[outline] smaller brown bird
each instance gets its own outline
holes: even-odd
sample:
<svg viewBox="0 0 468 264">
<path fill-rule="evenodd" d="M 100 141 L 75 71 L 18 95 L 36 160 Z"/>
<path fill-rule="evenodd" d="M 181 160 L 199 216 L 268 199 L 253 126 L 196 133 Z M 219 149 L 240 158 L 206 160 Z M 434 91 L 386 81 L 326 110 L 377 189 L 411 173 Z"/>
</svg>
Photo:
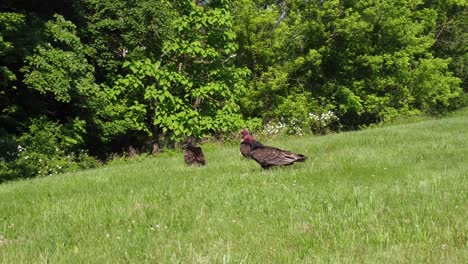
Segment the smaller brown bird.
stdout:
<svg viewBox="0 0 468 264">
<path fill-rule="evenodd" d="M 246 129 L 242 129 L 240 133 L 242 134 L 242 141 L 240 145 L 240 151 L 242 155 L 246 158 L 251 158 L 250 153 L 251 149 L 251 145 L 255 146 L 253 147 L 263 146 L 261 143 L 253 139 L 253 138 L 248 132 Z M 252 142 L 250 143 L 247 142 Z"/>
<path fill-rule="evenodd" d="M 203 153 L 201 147 L 197 147 L 193 145 L 192 140 L 193 139 L 189 138 L 186 143 L 183 147 L 184 151 L 184 158 L 185 162 L 189 165 L 205 165 L 206 161 Z"/>
<path fill-rule="evenodd" d="M 272 166 L 284 166 L 290 165 L 296 162 L 303 162 L 308 158 L 301 154 L 297 154 L 292 152 L 273 147 L 255 145 L 248 136 L 243 141 L 250 145 L 251 148 L 250 155 L 263 169 L 268 169 Z"/>
</svg>

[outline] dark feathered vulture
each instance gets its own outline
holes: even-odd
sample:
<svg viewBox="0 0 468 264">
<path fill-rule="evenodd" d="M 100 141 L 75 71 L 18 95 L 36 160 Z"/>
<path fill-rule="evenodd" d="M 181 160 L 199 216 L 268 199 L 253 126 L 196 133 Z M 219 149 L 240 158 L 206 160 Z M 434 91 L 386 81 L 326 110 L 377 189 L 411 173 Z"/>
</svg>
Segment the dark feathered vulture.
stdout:
<svg viewBox="0 0 468 264">
<path fill-rule="evenodd" d="M 206 161 L 203 153 L 201 147 L 198 147 L 194 146 L 191 139 L 188 139 L 186 144 L 183 146 L 184 152 L 184 158 L 185 162 L 189 165 L 205 165 Z"/>
<path fill-rule="evenodd" d="M 268 169 L 272 166 L 279 166 L 290 165 L 296 162 L 303 162 L 308 158 L 301 154 L 297 154 L 292 152 L 273 147 L 265 146 L 261 145 L 261 146 L 257 145 L 251 141 L 249 137 L 248 137 L 243 140 L 243 143 L 250 145 L 251 149 L 249 154 L 251 158 L 253 158 L 256 162 L 260 164 L 263 169 Z"/>
<path fill-rule="evenodd" d="M 256 146 L 263 146 L 261 143 L 253 139 L 253 137 L 247 132 L 248 131 L 244 129 L 240 132 L 242 135 L 242 141 L 240 145 L 240 151 L 242 155 L 246 158 L 251 158 L 250 153 L 251 149 L 251 145 Z M 247 138 L 248 140 L 251 143 L 247 143 Z"/>
</svg>

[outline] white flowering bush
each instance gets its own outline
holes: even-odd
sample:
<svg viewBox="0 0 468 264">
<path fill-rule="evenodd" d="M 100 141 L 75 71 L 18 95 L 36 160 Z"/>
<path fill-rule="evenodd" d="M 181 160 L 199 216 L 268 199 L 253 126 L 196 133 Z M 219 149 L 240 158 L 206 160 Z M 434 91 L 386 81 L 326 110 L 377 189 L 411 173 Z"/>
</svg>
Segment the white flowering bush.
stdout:
<svg viewBox="0 0 468 264">
<path fill-rule="evenodd" d="M 296 118 L 291 118 L 288 123 L 290 124 L 287 127 L 286 133 L 292 135 L 302 135 L 306 134 L 306 133 L 303 128 L 305 124 L 300 120 Z"/>
<path fill-rule="evenodd" d="M 313 102 L 312 98 L 310 93 L 293 93 L 286 97 L 281 99 L 282 101 L 280 105 L 272 111 L 271 111 L 267 117 L 270 121 L 264 125 L 264 130 L 266 135 L 276 135 L 280 134 L 287 135 L 302 135 L 310 133 L 308 116 L 309 108 Z"/>
<path fill-rule="evenodd" d="M 272 121 L 265 124 L 264 129 L 265 134 L 270 135 L 276 135 L 285 133 L 286 129 L 286 124 L 280 121 Z"/>
<path fill-rule="evenodd" d="M 280 117 L 279 119 L 274 119 L 270 121 L 264 125 L 264 132 L 267 136 L 276 135 L 304 135 L 309 133 L 320 134 L 325 134 L 340 128 L 339 117 L 332 111 L 328 111 L 321 113 L 314 113 L 312 112 L 308 113 L 308 118 L 304 120 L 295 117 L 289 118 Z"/>
<path fill-rule="evenodd" d="M 264 133 L 267 135 L 303 135 L 306 133 L 302 127 L 303 127 L 303 122 L 296 118 L 286 119 L 282 117 L 278 120 L 274 120 L 267 123 L 264 127 Z"/>
<path fill-rule="evenodd" d="M 334 128 L 339 127 L 339 119 L 332 110 L 327 112 L 321 113 L 309 113 L 310 127 L 311 131 L 316 134 L 325 134 L 331 132 Z"/>
</svg>

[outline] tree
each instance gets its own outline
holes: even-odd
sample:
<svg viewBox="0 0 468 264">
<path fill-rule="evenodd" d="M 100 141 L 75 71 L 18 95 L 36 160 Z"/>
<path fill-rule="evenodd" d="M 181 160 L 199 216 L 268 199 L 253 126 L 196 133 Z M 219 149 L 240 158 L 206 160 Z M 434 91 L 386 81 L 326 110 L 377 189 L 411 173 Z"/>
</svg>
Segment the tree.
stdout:
<svg viewBox="0 0 468 264">
<path fill-rule="evenodd" d="M 210 132 L 226 131 L 241 127 L 243 123 L 240 115 L 237 101 L 245 90 L 245 83 L 248 70 L 234 66 L 233 59 L 237 46 L 234 41 L 236 36 L 232 29 L 232 18 L 225 4 L 214 7 L 197 5 L 191 1 L 185 1 L 180 15 L 172 23 L 174 34 L 164 41 L 163 55 L 160 60 L 155 61 L 148 59 L 125 62 L 124 67 L 130 71 L 117 80 L 114 86 L 108 88 L 108 94 L 112 99 L 111 112 L 117 116 L 112 117 L 111 131 L 122 133 L 128 130 L 143 131 L 148 134 L 149 138 L 157 140 L 163 133 L 168 133 L 172 139 L 180 139 L 187 136 L 203 136 Z"/>
<path fill-rule="evenodd" d="M 159 59 L 162 54 L 163 42 L 168 35 L 172 34 L 170 25 L 175 16 L 175 9 L 168 0 L 138 0 L 118 0 L 114 1 L 100 0 L 85 0 L 75 2 L 74 6 L 78 17 L 77 21 L 81 24 L 78 33 L 86 47 L 86 53 L 96 70 L 96 79 L 99 83 L 112 84 L 118 74 L 124 73 L 121 70 L 124 62 L 130 60 L 143 60 L 147 58 L 154 60 Z"/>
<path fill-rule="evenodd" d="M 18 55 L 14 52 L 16 43 L 14 43 L 19 31 L 25 23 L 25 16 L 17 13 L 0 13 L 0 99 L 0 119 L 1 129 L 9 128 L 11 131 L 15 125 L 15 120 L 14 115 L 17 110 L 16 104 L 12 102 L 14 99 L 12 95 L 16 90 L 16 85 L 13 83 L 19 80 L 15 72 L 15 60 Z"/>
<path fill-rule="evenodd" d="M 52 115 L 53 119 L 59 120 L 63 123 L 70 122 L 77 124 L 81 126 L 69 125 L 76 130 L 70 133 L 73 137 L 68 139 L 78 145 L 84 144 L 83 139 L 85 130 L 81 124 L 91 121 L 93 114 L 99 110 L 94 108 L 96 100 L 98 100 L 100 94 L 97 86 L 94 81 L 94 69 L 87 61 L 83 52 L 84 48 L 80 40 L 76 35 L 76 28 L 74 24 L 65 20 L 62 16 L 56 15 L 55 20 L 49 21 L 45 24 L 45 37 L 44 42 L 38 44 L 33 55 L 26 57 L 27 64 L 20 70 L 24 73 L 24 83 L 34 90 L 44 95 L 49 98 L 47 108 Z"/>
<path fill-rule="evenodd" d="M 389 120 L 399 115 L 421 111 L 438 112 L 451 107 L 459 107 L 461 94 L 459 83 L 447 68 L 447 61 L 440 60 L 432 54 L 435 41 L 434 29 L 437 23 L 437 11 L 432 8 L 424 8 L 423 1 L 333 1 L 245 1 L 236 6 L 236 30 L 240 40 L 241 53 L 249 55 L 238 59 L 240 63 L 251 67 L 253 74 L 254 90 L 243 103 L 246 110 L 243 114 L 260 116 L 265 120 L 285 117 L 292 123 L 292 117 L 298 118 L 292 108 L 303 109 L 301 118 L 305 123 L 307 112 L 323 112 L 334 111 L 346 128 L 356 128 L 362 125 Z M 291 104 L 290 97 L 301 98 L 301 104 Z M 273 109 L 290 109 L 290 111 L 269 111 Z M 424 85 L 414 81 L 415 75 Z M 447 85 L 443 85 L 437 80 L 443 80 Z M 430 103 L 430 99 L 441 103 Z M 426 67 L 431 64 L 435 67 Z"/>
<path fill-rule="evenodd" d="M 468 2 L 461 0 L 446 0 L 442 1 L 438 0 L 426 0 L 424 5 L 437 11 L 437 23 L 434 28 L 435 40 L 435 44 L 433 47 L 433 52 L 435 56 L 446 59 L 450 59 L 449 67 L 456 77 L 459 77 L 462 81 L 462 86 L 467 93 L 468 89 L 468 46 L 465 44 L 468 43 Z"/>
</svg>

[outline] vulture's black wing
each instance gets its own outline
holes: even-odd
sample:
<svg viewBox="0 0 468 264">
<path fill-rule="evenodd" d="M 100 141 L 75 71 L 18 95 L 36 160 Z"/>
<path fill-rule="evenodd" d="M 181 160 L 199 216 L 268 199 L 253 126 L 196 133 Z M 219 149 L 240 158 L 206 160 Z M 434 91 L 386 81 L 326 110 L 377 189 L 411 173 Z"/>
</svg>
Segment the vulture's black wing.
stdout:
<svg viewBox="0 0 468 264">
<path fill-rule="evenodd" d="M 250 158 L 251 157 L 250 154 L 251 148 L 250 144 L 246 142 L 242 142 L 240 146 L 240 151 L 242 155 L 246 158 Z"/>
<path fill-rule="evenodd" d="M 247 158 L 251 158 L 250 152 L 252 149 L 256 149 L 256 148 L 264 146 L 259 142 L 254 140 L 251 142 L 243 141 L 240 146 L 240 151 L 243 156 Z"/>
<path fill-rule="evenodd" d="M 190 143 L 186 145 L 184 152 L 184 159 L 187 164 L 192 165 L 205 165 L 206 161 L 203 153 L 201 147 L 195 147 Z"/>
<path fill-rule="evenodd" d="M 277 148 L 265 146 L 261 146 L 256 148 L 250 152 L 251 157 L 265 169 L 266 169 L 272 166 L 277 166 L 290 165 L 296 162 L 303 162 L 308 158 L 301 154 L 296 154 L 292 152 L 283 150 Z"/>
<path fill-rule="evenodd" d="M 263 147 L 263 144 L 253 139 L 254 138 L 250 135 L 249 134 L 247 139 L 245 136 L 241 143 L 240 149 L 241 155 L 247 158 L 251 158 L 250 155 L 250 151 L 260 147 Z"/>
</svg>

